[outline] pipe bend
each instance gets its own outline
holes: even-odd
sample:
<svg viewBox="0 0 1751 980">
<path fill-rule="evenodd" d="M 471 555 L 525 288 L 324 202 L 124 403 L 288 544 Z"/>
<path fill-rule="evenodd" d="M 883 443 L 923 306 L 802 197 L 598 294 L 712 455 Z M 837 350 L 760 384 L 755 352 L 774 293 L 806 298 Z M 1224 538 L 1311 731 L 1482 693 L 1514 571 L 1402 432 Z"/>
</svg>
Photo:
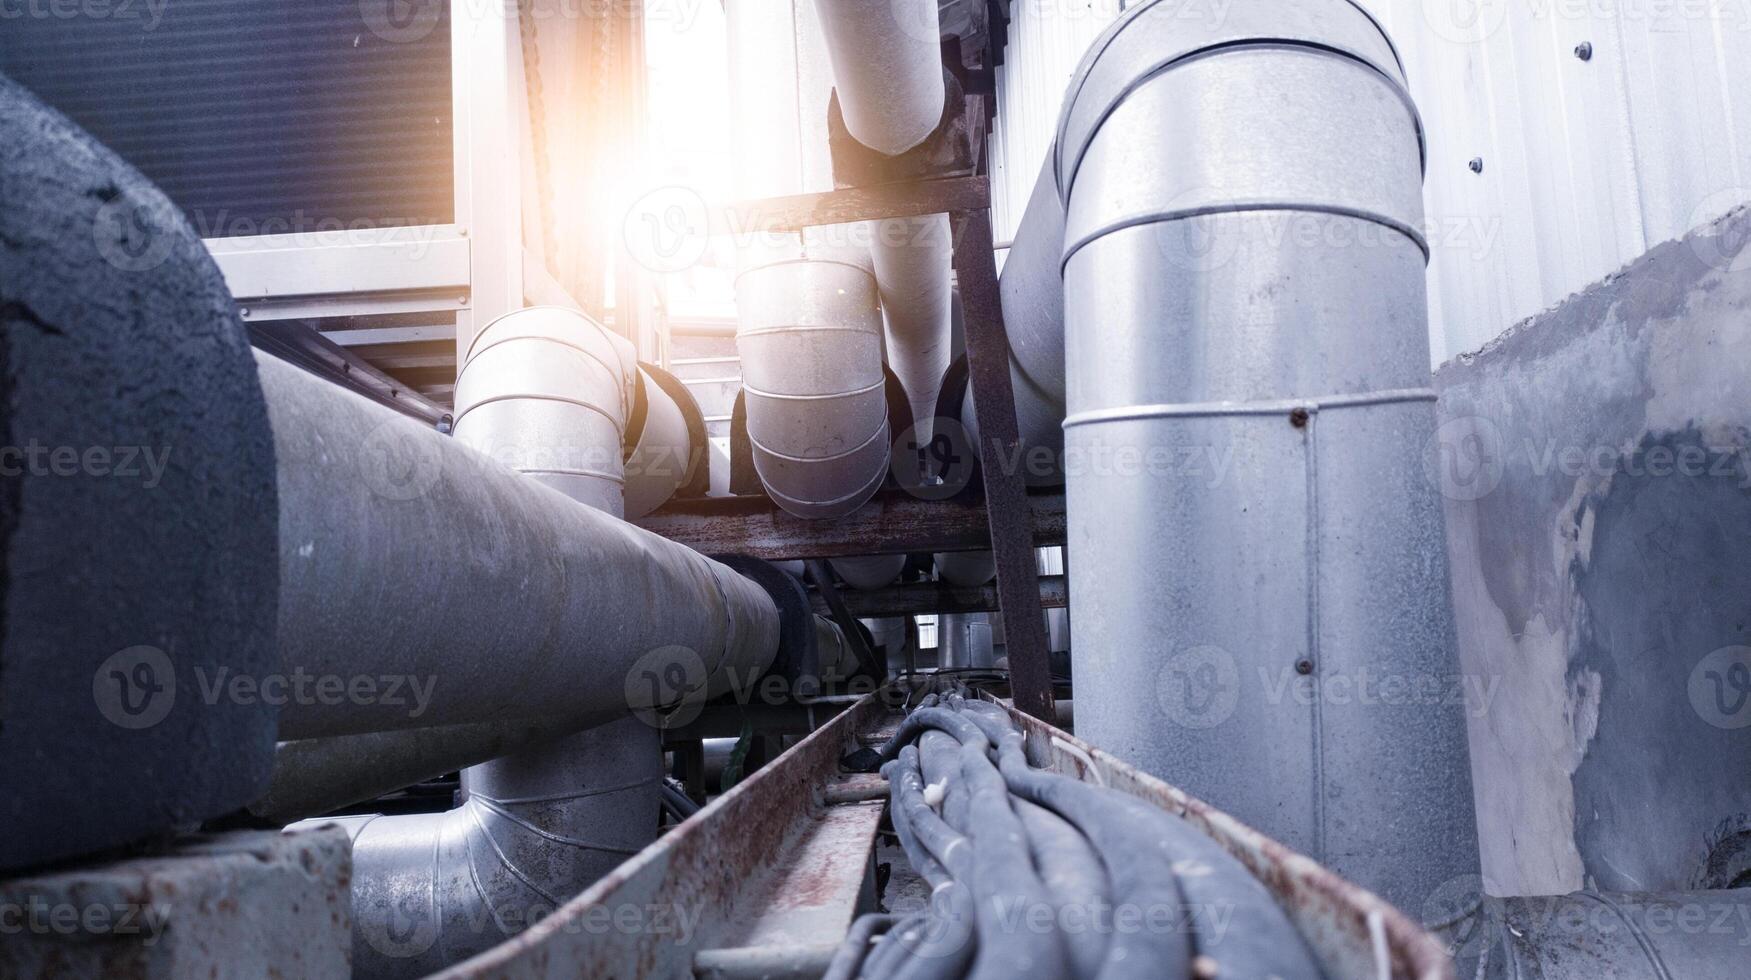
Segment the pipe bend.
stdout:
<svg viewBox="0 0 1751 980">
<path fill-rule="evenodd" d="M 1342 54 L 1368 65 L 1402 89 L 1407 82 L 1395 47 L 1375 19 L 1353 0 L 1240 0 L 1228 7 L 1220 18 L 1189 18 L 1179 4 L 1152 0 L 1123 13 L 1090 47 L 1071 80 L 1058 123 L 1052 158 L 1057 187 L 1066 203 L 1084 154 L 1099 127 L 1140 81 L 1158 73 L 1164 67 L 1198 53 L 1231 45 L 1263 42 L 1308 46 Z"/>
<path fill-rule="evenodd" d="M 1426 253 L 1416 119 L 1400 89 L 1377 71 L 1357 61 L 1304 46 L 1243 45 L 1186 61 L 1140 81 L 1096 128 L 1069 186 L 1063 261 L 1095 239 L 1126 227 L 1229 212 L 1357 216 L 1410 238 Z M 1198 153 L 1162 154 L 1154 149 L 1172 144 L 1189 132 L 1199 134 Z M 1216 250 L 1235 248 L 1239 242 L 1218 240 L 1206 246 L 1211 264 L 1226 258 Z"/>
</svg>

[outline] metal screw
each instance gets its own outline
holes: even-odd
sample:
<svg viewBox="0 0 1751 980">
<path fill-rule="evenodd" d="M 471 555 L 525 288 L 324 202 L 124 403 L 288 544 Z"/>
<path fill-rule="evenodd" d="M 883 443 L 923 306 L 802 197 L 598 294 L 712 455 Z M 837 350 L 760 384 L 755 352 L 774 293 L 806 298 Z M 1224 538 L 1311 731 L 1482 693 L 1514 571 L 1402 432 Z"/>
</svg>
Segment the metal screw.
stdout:
<svg viewBox="0 0 1751 980">
<path fill-rule="evenodd" d="M 1484 167 L 1484 163 L 1482 157 L 1475 157 L 1468 162 L 1468 168 L 1475 174 L 1481 174 Z"/>
<path fill-rule="evenodd" d="M 1296 662 L 1295 668 L 1298 674 L 1303 675 L 1308 675 L 1312 673 L 1314 665 L 1311 660 L 1306 659 L 1302 659 Z"/>
<path fill-rule="evenodd" d="M 1310 413 L 1305 407 L 1297 407 L 1292 410 L 1289 415 L 1289 420 L 1291 425 L 1296 428 L 1305 428 L 1310 419 Z"/>
<path fill-rule="evenodd" d="M 1574 53 L 1576 57 L 1584 62 L 1589 61 L 1593 54 L 1593 47 L 1590 42 L 1583 42 L 1574 48 Z"/>
<path fill-rule="evenodd" d="M 241 318 L 248 318 L 251 314 L 250 308 L 246 307 L 241 307 L 239 311 Z"/>
</svg>

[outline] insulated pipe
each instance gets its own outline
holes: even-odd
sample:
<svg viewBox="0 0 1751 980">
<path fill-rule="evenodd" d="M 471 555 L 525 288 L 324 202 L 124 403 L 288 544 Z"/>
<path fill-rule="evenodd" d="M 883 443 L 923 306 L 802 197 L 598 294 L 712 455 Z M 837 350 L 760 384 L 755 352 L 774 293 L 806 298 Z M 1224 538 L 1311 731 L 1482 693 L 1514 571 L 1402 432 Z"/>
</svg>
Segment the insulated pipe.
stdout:
<svg viewBox="0 0 1751 980">
<path fill-rule="evenodd" d="M 1399 904 L 1415 905 L 1445 880 L 1477 871 L 1479 855 L 1439 497 L 1420 464 L 1436 428 L 1427 349 L 1420 126 L 1392 46 L 1374 20 L 1347 0 L 1242 0 L 1219 23 L 1193 24 L 1165 2 L 1136 6 L 1097 42 L 1071 83 L 1054 156 L 1067 213 L 1063 258 L 1067 377 L 1068 551 L 1097 558 L 1069 568 L 1080 734 Z M 1151 453 L 1203 446 L 1228 461 L 1219 475 L 1150 463 Z"/>
<path fill-rule="evenodd" d="M 939 667 L 960 669 L 993 667 L 995 662 L 993 629 L 988 615 L 983 613 L 941 614 L 938 618 Z"/>
<path fill-rule="evenodd" d="M 519 719 L 279 742 L 276 748 L 271 782 L 267 792 L 247 807 L 252 816 L 273 823 L 285 823 L 366 801 L 428 779 L 553 741 L 559 737 L 611 721 L 622 712 L 592 716 L 545 719 Z"/>
<path fill-rule="evenodd" d="M 388 817 L 360 826 L 353 843 L 356 974 L 366 977 L 421 976 L 491 947 L 546 915 L 654 838 L 662 771 L 660 736 L 644 719 L 622 713 L 604 725 L 473 765 L 461 772 L 462 803 L 447 814 Z M 576 311 L 538 307 L 509 314 L 479 333 L 458 378 L 456 441 L 479 448 L 515 447 L 507 461 L 523 474 L 616 518 L 623 512 L 621 456 L 635 376 L 611 334 Z M 635 665 L 618 686 L 629 701 L 641 666 Z"/>
<path fill-rule="evenodd" d="M 906 554 L 857 556 L 830 559 L 829 563 L 835 573 L 850 587 L 861 590 L 871 590 L 881 588 L 894 582 L 903 571 L 906 561 Z"/>
<path fill-rule="evenodd" d="M 942 380 L 951 360 L 952 240 L 948 215 L 939 214 L 913 218 L 878 221 L 870 252 L 885 318 L 888 363 L 907 394 L 913 417 L 912 434 L 898 451 L 913 452 L 929 448 L 934 434 L 934 422 Z"/>
<path fill-rule="evenodd" d="M 1050 154 L 1036 180 L 999 276 L 1000 298 L 1010 354 L 1010 373 L 1021 446 L 1018 457 L 1026 483 L 1036 487 L 1062 484 L 1065 404 L 1063 281 L 1060 266 L 1063 253 L 1065 215 Z M 976 448 L 980 439 L 971 385 L 967 385 L 959 412 L 971 444 Z"/>
<path fill-rule="evenodd" d="M 827 519 L 848 515 L 869 499 L 887 476 L 891 441 L 882 368 L 883 323 L 863 225 L 811 228 L 804 234 L 750 234 L 739 241 L 736 292 L 738 315 L 737 347 L 742 361 L 747 424 L 756 470 L 769 496 L 785 511 L 802 518 Z M 831 189 L 826 122 L 831 83 L 824 46 L 808 6 L 764 0 L 733 0 L 725 5 L 737 133 L 736 180 L 739 194 L 750 199 Z"/>
<path fill-rule="evenodd" d="M 909 151 L 929 137 L 944 116 L 945 98 L 937 0 L 897 0 L 867 3 L 814 0 L 830 59 L 839 106 L 850 137 L 874 151 L 891 156 Z M 888 362 L 907 393 L 914 423 L 911 441 L 921 448 L 930 445 L 941 382 L 951 357 L 951 286 L 952 238 L 947 214 L 876 221 L 870 250 L 886 320 Z"/>
<path fill-rule="evenodd" d="M 955 552 L 936 553 L 933 557 L 939 579 L 957 587 L 970 588 L 981 586 L 991 581 L 995 576 L 996 572 L 994 555 L 989 551 Z"/>
<path fill-rule="evenodd" d="M 846 2 L 842 0 L 814 0 L 826 41 L 846 128 L 858 142 L 885 155 L 900 155 L 921 143 L 935 130 L 942 115 L 945 97 L 939 38 L 938 0 L 885 0 L 881 2 Z"/>
<path fill-rule="evenodd" d="M 523 309 L 494 320 L 473 337 L 456 383 L 454 435 L 458 441 L 589 506 L 621 517 L 625 472 L 621 449 L 631 404 L 635 361 L 629 345 L 577 310 L 550 306 Z"/>
<path fill-rule="evenodd" d="M 629 449 L 625 458 L 624 515 L 629 520 L 645 516 L 659 508 L 690 482 L 695 465 L 706 465 L 703 448 L 695 439 L 704 433 L 703 418 L 684 386 L 672 387 L 663 383 L 647 367 L 639 365 L 636 385 L 640 397 L 634 403 L 644 408 L 635 430 L 628 433 Z"/>
<path fill-rule="evenodd" d="M 264 354 L 256 358 L 273 430 L 280 504 L 279 653 L 293 690 L 279 717 L 281 740 L 454 724 L 650 707 L 648 694 L 625 682 L 632 670 L 679 671 L 713 695 L 730 689 L 731 673 L 763 672 L 775 656 L 779 631 L 777 607 L 760 587 L 692 550 L 583 506 L 406 417 Z M 323 678 L 371 679 L 373 697 L 334 696 Z M 662 607 L 661 618 L 640 613 Z"/>
</svg>

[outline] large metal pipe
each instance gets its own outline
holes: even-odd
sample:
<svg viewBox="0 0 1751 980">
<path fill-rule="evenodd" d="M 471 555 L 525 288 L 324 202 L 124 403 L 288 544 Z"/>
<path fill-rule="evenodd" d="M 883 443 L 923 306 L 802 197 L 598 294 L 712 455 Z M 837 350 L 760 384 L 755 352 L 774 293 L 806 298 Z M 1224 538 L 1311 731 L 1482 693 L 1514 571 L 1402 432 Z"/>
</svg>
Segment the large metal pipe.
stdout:
<svg viewBox="0 0 1751 980">
<path fill-rule="evenodd" d="M 481 762 L 462 771 L 462 803 L 447 814 L 386 817 L 358 825 L 354 840 L 355 971 L 363 977 L 418 977 L 495 945 L 550 912 L 653 839 L 662 768 L 659 733 L 641 718 L 624 713 L 641 686 L 635 673 L 613 675 L 608 685 L 623 709 L 605 724 Z M 623 512 L 622 450 L 637 370 L 611 333 L 574 310 L 535 307 L 502 317 L 478 333 L 458 378 L 456 441 L 501 457 L 511 468 L 587 507 L 616 517 Z M 405 733 L 380 734 L 409 765 L 491 735 L 462 725 L 436 741 Z M 698 657 L 679 651 L 656 659 L 675 662 L 683 678 L 697 682 Z M 653 595 L 664 619 L 680 611 Z M 432 753 L 410 752 L 409 745 L 435 742 Z M 691 685 L 665 682 L 678 696 Z M 647 699 L 662 699 L 660 685 Z"/>
<path fill-rule="evenodd" d="M 1069 539 L 1070 577 L 1079 734 L 1223 809 L 1392 901 L 1415 905 L 1439 883 L 1478 869 L 1477 836 L 1439 498 L 1420 463 L 1436 427 L 1427 346 L 1419 123 L 1391 43 L 1367 13 L 1346 0 L 1241 0 L 1218 22 L 1188 21 L 1166 2 L 1134 7 L 1096 44 L 1073 80 L 1054 153 L 1067 216 L 1064 245 Z M 1182 447 L 1203 447 L 1226 461 L 1219 474 L 1178 465 Z"/>
<path fill-rule="evenodd" d="M 267 792 L 248 806 L 249 813 L 266 822 L 285 823 L 318 815 L 375 798 L 413 784 L 547 743 L 563 736 L 614 720 L 621 712 L 596 716 L 522 719 L 286 741 L 277 744 L 271 782 Z"/>
<path fill-rule="evenodd" d="M 256 357 L 274 434 L 280 503 L 281 578 L 278 643 L 289 695 L 280 715 L 280 739 L 290 739 L 648 707 L 649 696 L 626 682 L 632 670 L 681 673 L 717 694 L 730 688 L 730 672 L 764 671 L 775 655 L 779 629 L 777 608 L 761 588 L 703 555 L 579 504 L 416 422 L 271 357 Z M 661 617 L 638 614 L 661 607 Z"/>
</svg>

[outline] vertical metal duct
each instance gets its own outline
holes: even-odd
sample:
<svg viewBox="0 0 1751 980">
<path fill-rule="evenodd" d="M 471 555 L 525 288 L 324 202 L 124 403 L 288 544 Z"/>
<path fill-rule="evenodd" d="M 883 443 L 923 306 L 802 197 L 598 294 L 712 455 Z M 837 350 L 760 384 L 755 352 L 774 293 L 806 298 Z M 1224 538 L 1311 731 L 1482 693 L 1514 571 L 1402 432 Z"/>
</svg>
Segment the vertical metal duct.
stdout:
<svg viewBox="0 0 1751 980">
<path fill-rule="evenodd" d="M 944 114 L 946 91 L 943 75 L 937 0 L 891 0 L 868 3 L 816 0 L 814 4 L 831 62 L 835 88 L 846 129 L 858 142 L 882 154 L 897 155 L 917 147 L 937 128 Z M 915 442 L 929 445 L 941 382 L 951 357 L 951 283 L 952 241 L 947 214 L 876 221 L 870 249 L 882 304 L 886 314 L 888 363 L 906 391 L 912 408 Z"/>
<path fill-rule="evenodd" d="M 1167 2 L 1139 5 L 1097 42 L 1072 83 L 1054 152 L 1067 215 L 1064 245 L 1069 541 L 1071 579 L 1078 734 L 1206 799 L 1393 901 L 1415 905 L 1439 883 L 1478 868 L 1477 840 L 1439 500 L 1421 465 L 1436 426 L 1428 363 L 1419 123 L 1391 43 L 1366 13 L 1346 0 L 1240 0 L 1218 24 L 1185 19 Z M 1177 465 L 1182 447 L 1202 447 L 1228 460 L 1221 477 Z"/>
<path fill-rule="evenodd" d="M 748 431 L 757 472 L 770 497 L 788 512 L 804 518 L 832 518 L 851 513 L 873 495 L 887 475 L 891 442 L 882 373 L 882 321 L 864 227 L 828 226 L 800 235 L 752 234 L 740 242 L 736 294 Z M 726 6 L 732 80 L 735 95 L 737 192 L 750 199 L 832 188 L 825 124 L 830 87 L 819 31 L 794 4 L 755 0 L 732 0 Z"/>
<path fill-rule="evenodd" d="M 742 361 L 748 430 L 756 470 L 769 495 L 786 511 L 804 518 L 835 518 L 853 512 L 874 494 L 888 474 L 890 439 L 881 362 L 882 320 L 876 301 L 875 282 L 866 262 L 840 248 L 799 248 L 795 255 L 762 262 L 742 272 L 735 283 L 739 321 L 737 344 Z"/>
</svg>

